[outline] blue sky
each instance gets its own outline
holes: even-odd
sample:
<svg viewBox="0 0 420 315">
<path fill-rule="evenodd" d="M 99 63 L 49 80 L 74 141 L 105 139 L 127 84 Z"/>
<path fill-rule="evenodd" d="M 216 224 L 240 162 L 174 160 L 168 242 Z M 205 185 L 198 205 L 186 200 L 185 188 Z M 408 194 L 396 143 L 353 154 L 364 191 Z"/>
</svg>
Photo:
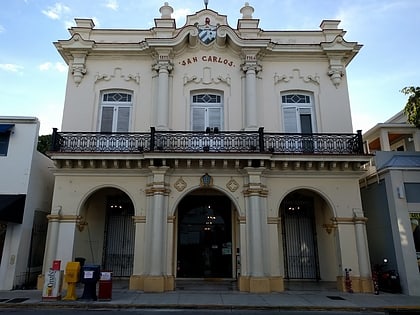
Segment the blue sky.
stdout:
<svg viewBox="0 0 420 315">
<path fill-rule="evenodd" d="M 341 19 L 340 27 L 347 31 L 345 39 L 365 45 L 347 69 L 354 130 L 360 129 L 366 131 L 377 123 L 385 121 L 403 108 L 408 98 L 399 91 L 406 86 L 420 86 L 420 33 L 420 0 L 247 0 L 255 10 L 253 17 L 260 19 L 260 27 L 265 30 L 317 30 L 323 19 Z M 49 134 L 54 126 L 60 129 L 65 92 L 67 67 L 53 45 L 54 41 L 69 38 L 68 28 L 75 25 L 74 18 L 93 18 L 97 28 L 115 28 L 148 29 L 154 26 L 154 18 L 161 16 L 159 10 L 165 0 L 9 0 L 2 0 L 0 14 L 0 116 L 35 116 L 41 120 L 40 134 Z M 245 0 L 209 0 L 209 8 L 227 16 L 230 26 L 235 27 Z M 173 0 L 168 2 L 173 8 L 178 28 L 185 24 L 185 14 L 191 14 L 204 8 L 203 0 Z"/>
</svg>

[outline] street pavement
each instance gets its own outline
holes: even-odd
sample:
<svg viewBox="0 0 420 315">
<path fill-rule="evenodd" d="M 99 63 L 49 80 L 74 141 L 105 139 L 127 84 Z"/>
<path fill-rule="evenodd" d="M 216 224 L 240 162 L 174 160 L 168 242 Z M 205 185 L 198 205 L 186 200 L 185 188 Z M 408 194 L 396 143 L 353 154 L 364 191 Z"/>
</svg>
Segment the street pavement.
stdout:
<svg viewBox="0 0 420 315">
<path fill-rule="evenodd" d="M 409 296 L 401 294 L 381 293 L 379 295 L 341 292 L 334 290 L 287 290 L 281 293 L 259 294 L 241 292 L 229 289 L 199 288 L 190 287 L 183 289 L 178 289 L 174 291 L 162 293 L 148 293 L 118 288 L 112 289 L 111 300 L 84 300 L 80 299 L 73 301 L 56 300 L 52 301 L 43 301 L 41 290 L 24 290 L 0 291 L 0 313 L 2 308 L 62 308 L 107 309 L 131 309 L 135 308 L 142 309 L 221 309 L 286 310 L 317 310 L 342 311 L 364 311 L 379 312 L 408 311 L 412 314 L 420 314 L 420 296 Z M 78 297 L 82 297 L 83 287 L 79 286 L 76 291 Z"/>
</svg>

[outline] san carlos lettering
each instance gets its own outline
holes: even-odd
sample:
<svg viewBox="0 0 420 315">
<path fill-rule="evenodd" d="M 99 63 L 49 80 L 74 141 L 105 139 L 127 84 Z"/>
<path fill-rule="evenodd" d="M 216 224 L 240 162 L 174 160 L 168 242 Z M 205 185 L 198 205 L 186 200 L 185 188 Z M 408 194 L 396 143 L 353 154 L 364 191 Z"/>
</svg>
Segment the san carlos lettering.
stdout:
<svg viewBox="0 0 420 315">
<path fill-rule="evenodd" d="M 216 63 L 225 65 L 229 67 L 235 67 L 235 65 L 233 61 L 219 56 L 212 55 L 206 56 L 204 55 L 200 57 L 194 56 L 190 58 L 187 58 L 179 62 L 180 65 L 185 66 L 195 63 L 199 62 L 201 60 L 202 62 L 211 63 Z"/>
</svg>

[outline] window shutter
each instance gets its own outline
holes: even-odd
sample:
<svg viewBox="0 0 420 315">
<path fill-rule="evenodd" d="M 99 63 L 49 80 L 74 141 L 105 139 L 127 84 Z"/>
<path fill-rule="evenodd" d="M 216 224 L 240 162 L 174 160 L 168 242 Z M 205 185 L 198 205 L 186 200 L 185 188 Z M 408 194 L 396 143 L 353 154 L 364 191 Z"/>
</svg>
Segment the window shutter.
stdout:
<svg viewBox="0 0 420 315">
<path fill-rule="evenodd" d="M 100 131 L 103 132 L 112 132 L 113 119 L 113 115 L 114 107 L 104 106 L 102 108 L 101 122 L 101 126 Z"/>
<path fill-rule="evenodd" d="M 117 126 L 116 131 L 119 132 L 128 132 L 129 128 L 130 110 L 130 108 L 128 107 L 118 107 Z"/>
<path fill-rule="evenodd" d="M 287 133 L 296 133 L 298 132 L 297 115 L 297 108 L 295 107 L 283 107 L 284 127 L 284 131 Z"/>
<path fill-rule="evenodd" d="M 222 109 L 220 108 L 208 108 L 208 122 L 209 126 L 207 127 L 213 128 L 217 127 L 217 128 L 221 129 L 222 125 L 222 121 L 221 123 L 222 117 Z"/>
<path fill-rule="evenodd" d="M 194 107 L 193 109 L 192 107 L 192 124 L 191 122 L 192 127 L 192 131 L 205 131 L 206 126 L 205 125 L 205 108 Z"/>
</svg>

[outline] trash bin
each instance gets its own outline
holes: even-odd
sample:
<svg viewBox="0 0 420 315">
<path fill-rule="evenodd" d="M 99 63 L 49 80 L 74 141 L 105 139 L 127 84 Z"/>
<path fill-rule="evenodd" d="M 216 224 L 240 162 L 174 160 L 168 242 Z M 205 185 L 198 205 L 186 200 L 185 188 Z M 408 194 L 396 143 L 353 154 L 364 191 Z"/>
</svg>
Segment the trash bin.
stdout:
<svg viewBox="0 0 420 315">
<path fill-rule="evenodd" d="M 98 265 L 84 265 L 81 271 L 81 280 L 80 282 L 84 284 L 84 288 L 83 293 L 81 299 L 92 300 L 97 300 L 96 287 L 96 285 L 99 279 L 100 275 L 100 266 Z"/>
<path fill-rule="evenodd" d="M 99 287 L 98 296 L 98 300 L 111 300 L 112 298 L 112 272 L 108 271 L 102 271 L 101 273 L 100 271 Z"/>
</svg>

